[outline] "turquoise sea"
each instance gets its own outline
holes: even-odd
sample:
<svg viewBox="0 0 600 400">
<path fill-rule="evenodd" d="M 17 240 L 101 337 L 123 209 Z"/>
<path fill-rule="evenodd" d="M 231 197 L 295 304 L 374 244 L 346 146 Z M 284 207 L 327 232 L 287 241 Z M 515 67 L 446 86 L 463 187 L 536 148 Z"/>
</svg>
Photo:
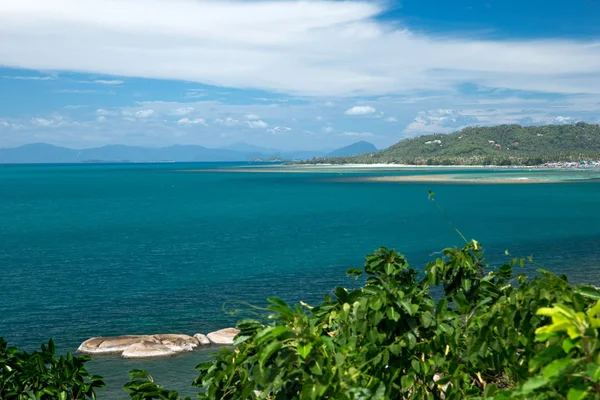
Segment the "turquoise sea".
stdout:
<svg viewBox="0 0 600 400">
<path fill-rule="evenodd" d="M 391 182 L 363 182 L 354 178 L 366 174 L 377 175 L 383 172 L 337 171 L 294 173 L 278 172 L 270 173 L 239 172 L 241 164 L 86 164 L 78 165 L 0 165 L 0 334 L 12 344 L 31 351 L 52 336 L 60 350 L 74 349 L 89 336 L 154 333 L 204 333 L 234 324 L 236 319 L 221 310 L 225 301 L 238 299 L 262 306 L 272 294 L 290 301 L 318 302 L 335 285 L 346 284 L 345 269 L 362 266 L 364 256 L 382 244 L 405 253 L 412 265 L 419 268 L 445 246 L 461 244 L 461 239 L 427 197 L 427 190 L 436 191 L 436 199 L 464 235 L 484 243 L 490 262 L 503 262 L 506 248 L 515 256 L 531 256 L 557 273 L 564 273 L 573 281 L 600 285 L 600 182 L 595 180 L 547 184 L 487 184 Z M 213 348 L 168 359 L 145 361 L 125 361 L 115 357 L 97 358 L 88 365 L 91 371 L 105 376 L 110 387 L 98 393 L 101 400 L 127 398 L 121 388 L 129 368 L 147 368 L 165 386 L 193 394 L 190 384 L 196 375 L 193 367 L 212 353 Z M 494 174 L 488 171 L 462 171 L 468 174 Z M 416 174 L 410 171 L 393 174 Z"/>
</svg>

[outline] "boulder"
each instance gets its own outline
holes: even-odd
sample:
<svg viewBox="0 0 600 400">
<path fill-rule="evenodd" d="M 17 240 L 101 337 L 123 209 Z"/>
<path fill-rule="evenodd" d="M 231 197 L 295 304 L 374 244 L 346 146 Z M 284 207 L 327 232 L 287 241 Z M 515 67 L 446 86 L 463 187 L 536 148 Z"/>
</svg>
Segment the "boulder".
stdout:
<svg viewBox="0 0 600 400">
<path fill-rule="evenodd" d="M 240 331 L 234 328 L 227 328 L 212 332 L 207 335 L 208 339 L 214 344 L 221 345 L 232 345 L 235 337 Z"/>
<path fill-rule="evenodd" d="M 121 357 L 130 359 L 135 358 L 145 358 L 168 357 L 177 354 L 177 352 L 172 350 L 168 347 L 160 343 L 155 342 L 151 341 L 144 341 L 132 344 L 128 347 L 122 352 Z"/>
<path fill-rule="evenodd" d="M 198 340 L 194 337 L 188 335 L 180 334 L 159 334 L 151 336 L 157 340 L 163 345 L 176 352 L 193 351 L 199 344 Z"/>
<path fill-rule="evenodd" d="M 157 341 L 148 335 L 125 335 L 127 336 L 107 337 L 98 337 L 89 339 L 83 342 L 78 349 L 78 352 L 88 354 L 111 354 L 120 353 L 128 347 L 135 343 L 138 343 L 142 341 Z"/>
<path fill-rule="evenodd" d="M 200 346 L 201 345 L 210 345 L 211 343 L 211 342 L 206 335 L 198 333 L 194 335 L 194 338 L 196 338 Z"/>
</svg>

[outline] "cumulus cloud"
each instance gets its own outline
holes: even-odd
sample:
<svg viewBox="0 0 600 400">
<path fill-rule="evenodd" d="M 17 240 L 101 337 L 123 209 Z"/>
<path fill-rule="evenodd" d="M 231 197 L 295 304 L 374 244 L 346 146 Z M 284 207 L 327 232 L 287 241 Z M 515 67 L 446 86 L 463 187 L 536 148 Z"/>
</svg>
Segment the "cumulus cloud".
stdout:
<svg viewBox="0 0 600 400">
<path fill-rule="evenodd" d="M 229 117 L 225 119 L 219 118 L 215 119 L 214 122 L 220 125 L 222 125 L 230 127 L 236 126 L 240 124 L 240 121 L 230 117 Z"/>
<path fill-rule="evenodd" d="M 557 116 L 552 122 L 552 123 L 559 124 L 566 124 L 572 122 L 573 119 L 570 117 L 561 116 Z"/>
<path fill-rule="evenodd" d="M 283 126 L 276 126 L 276 127 L 268 129 L 266 131 L 272 134 L 277 134 L 284 133 L 288 132 L 292 130 L 292 128 Z"/>
<path fill-rule="evenodd" d="M 371 115 L 376 113 L 377 111 L 374 107 L 370 106 L 355 106 L 345 111 L 345 115 L 356 116 Z"/>
<path fill-rule="evenodd" d="M 177 121 L 177 122 L 180 126 L 184 126 L 201 125 L 208 126 L 205 120 L 206 119 L 201 118 L 191 119 L 187 118 L 183 118 Z"/>
<path fill-rule="evenodd" d="M 136 111 L 135 114 L 136 117 L 145 118 L 149 117 L 154 114 L 154 110 L 150 109 L 144 109 L 142 110 Z"/>
<path fill-rule="evenodd" d="M 450 109 L 437 109 L 439 110 L 421 111 L 406 128 L 403 132 L 408 133 L 449 133 L 460 129 L 469 125 L 477 124 L 480 120 L 477 116 L 464 113 L 460 110 Z"/>
<path fill-rule="evenodd" d="M 330 133 L 334 131 L 334 128 L 331 126 L 327 126 L 322 129 L 324 133 Z"/>
<path fill-rule="evenodd" d="M 257 120 L 253 121 L 246 121 L 246 124 L 252 129 L 260 128 L 264 128 L 268 127 L 268 123 L 265 122 L 261 120 Z"/>
<path fill-rule="evenodd" d="M 385 119 L 386 122 L 395 123 L 393 122 L 398 122 L 397 118 L 393 117 L 389 117 Z"/>
<path fill-rule="evenodd" d="M 259 120 L 260 118 L 260 116 L 255 114 L 246 114 L 245 117 L 246 119 L 251 120 Z"/>
<path fill-rule="evenodd" d="M 575 40 L 476 40 L 467 35 L 438 35 L 413 32 L 375 17 L 386 11 L 386 2 L 360 1 L 330 1 L 258 0 L 202 1 L 86 0 L 84 5 L 80 0 L 4 0 L 0 4 L 0 65 L 41 70 L 85 71 L 105 75 L 185 80 L 220 86 L 250 88 L 304 95 L 340 96 L 381 95 L 417 90 L 447 89 L 464 82 L 494 87 L 561 93 L 600 93 L 600 54 L 598 42 Z"/>
</svg>

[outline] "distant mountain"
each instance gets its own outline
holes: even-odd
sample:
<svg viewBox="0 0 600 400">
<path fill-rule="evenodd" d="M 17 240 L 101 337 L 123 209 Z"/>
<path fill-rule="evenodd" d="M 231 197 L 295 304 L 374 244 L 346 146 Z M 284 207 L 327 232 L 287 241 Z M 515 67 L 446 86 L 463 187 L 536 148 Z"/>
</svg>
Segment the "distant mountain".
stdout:
<svg viewBox="0 0 600 400">
<path fill-rule="evenodd" d="M 369 153 L 373 153 L 379 150 L 371 143 L 364 141 L 360 141 L 350 145 L 337 149 L 331 152 L 326 155 L 328 157 L 342 157 L 359 155 Z"/>
<path fill-rule="evenodd" d="M 77 151 L 74 150 L 41 143 L 34 144 L 30 144 L 15 148 L 0 149 L 0 163 L 68 163 L 77 162 Z"/>
<path fill-rule="evenodd" d="M 176 145 L 159 148 L 150 148 L 121 145 L 110 145 L 94 148 L 77 150 L 40 143 L 25 145 L 20 147 L 0 149 L 0 163 L 68 163 L 91 162 L 176 162 L 195 161 L 199 162 L 236 161 L 248 161 L 256 159 L 302 160 L 325 156 L 325 152 L 305 151 L 293 151 L 287 152 L 255 146 L 243 143 L 234 144 L 225 148 L 211 148 L 195 145 Z"/>
</svg>

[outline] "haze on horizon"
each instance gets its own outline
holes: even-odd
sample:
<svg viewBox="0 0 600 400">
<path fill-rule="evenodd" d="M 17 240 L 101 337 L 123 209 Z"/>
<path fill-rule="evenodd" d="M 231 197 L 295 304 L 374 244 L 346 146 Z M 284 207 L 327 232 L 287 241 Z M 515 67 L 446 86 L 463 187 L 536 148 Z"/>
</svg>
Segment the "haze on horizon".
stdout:
<svg viewBox="0 0 600 400">
<path fill-rule="evenodd" d="M 74 0 L 0 0 L 0 148 L 40 142 L 73 148 L 87 148 L 115 144 L 155 147 L 186 143 L 221 149 L 237 142 L 284 150 L 332 150 L 364 139 L 382 149 L 403 138 L 426 133 L 448 133 L 469 125 L 494 125 L 513 122 L 523 125 L 600 121 L 600 3 L 588 0 L 563 1 L 469 0 L 423 2 L 418 0 L 378 2 L 368 1 L 331 1 L 97 0 L 82 2 Z"/>
</svg>

